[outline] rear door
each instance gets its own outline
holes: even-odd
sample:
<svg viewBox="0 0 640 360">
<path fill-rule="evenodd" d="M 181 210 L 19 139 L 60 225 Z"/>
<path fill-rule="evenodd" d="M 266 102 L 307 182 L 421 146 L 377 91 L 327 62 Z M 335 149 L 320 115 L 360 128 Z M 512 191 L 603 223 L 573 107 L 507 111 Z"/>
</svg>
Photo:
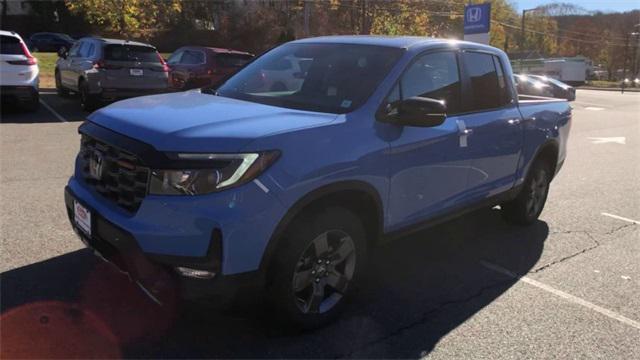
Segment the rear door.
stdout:
<svg viewBox="0 0 640 360">
<path fill-rule="evenodd" d="M 71 59 L 70 69 L 72 74 L 71 81 L 74 83 L 71 85 L 77 86 L 80 78 L 84 76 L 85 72 L 92 69 L 94 65 L 94 57 L 96 46 L 93 41 L 86 40 L 82 41 L 77 51 Z"/>
<path fill-rule="evenodd" d="M 101 64 L 103 74 L 101 84 L 103 89 L 109 88 L 116 89 L 159 89 L 166 88 L 168 78 L 165 66 L 160 56 L 154 48 L 148 46 L 123 44 L 106 44 L 103 49 L 103 54 Z"/>
<path fill-rule="evenodd" d="M 66 59 L 59 59 L 58 66 L 62 83 L 65 87 L 73 89 L 77 89 L 78 80 L 78 76 L 73 67 L 75 62 L 79 59 L 80 55 L 80 50 L 81 46 L 86 42 L 80 41 L 73 45 L 68 54 Z"/>
<path fill-rule="evenodd" d="M 467 114 L 461 117 L 463 131 L 467 136 L 466 142 L 471 161 L 471 165 L 468 183 L 471 198 L 487 197 L 511 188 L 514 184 L 516 171 L 523 144 L 523 127 L 515 96 L 505 76 L 504 67 L 497 56 L 484 52 L 466 51 L 462 53 L 464 78 L 468 80 L 467 87 L 469 94 L 465 97 L 470 99 L 466 109 Z"/>
</svg>

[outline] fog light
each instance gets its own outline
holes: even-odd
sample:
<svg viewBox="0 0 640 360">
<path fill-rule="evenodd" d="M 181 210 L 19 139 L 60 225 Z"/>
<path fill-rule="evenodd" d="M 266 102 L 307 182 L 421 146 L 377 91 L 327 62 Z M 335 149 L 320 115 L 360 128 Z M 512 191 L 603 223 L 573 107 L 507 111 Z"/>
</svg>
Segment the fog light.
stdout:
<svg viewBox="0 0 640 360">
<path fill-rule="evenodd" d="M 181 275 L 187 277 L 189 277 L 201 279 L 209 279 L 213 278 L 216 274 L 217 273 L 209 271 L 203 270 L 195 269 L 184 267 L 176 267 L 175 270 Z"/>
</svg>

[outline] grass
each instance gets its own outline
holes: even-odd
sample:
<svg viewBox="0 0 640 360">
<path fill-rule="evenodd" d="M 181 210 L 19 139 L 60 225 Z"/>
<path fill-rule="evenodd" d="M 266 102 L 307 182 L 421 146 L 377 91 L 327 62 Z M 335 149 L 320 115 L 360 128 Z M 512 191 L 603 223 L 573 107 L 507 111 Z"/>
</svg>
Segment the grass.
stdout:
<svg viewBox="0 0 640 360">
<path fill-rule="evenodd" d="M 57 53 L 51 52 L 36 52 L 32 55 L 37 58 L 40 71 L 40 88 L 55 88 L 55 81 L 54 77 L 55 69 L 55 65 L 58 58 Z M 167 58 L 172 54 L 168 53 L 160 53 L 165 58 Z"/>
<path fill-rule="evenodd" d="M 54 72 L 55 66 L 56 61 L 58 58 L 57 54 L 52 52 L 49 53 L 45 52 L 37 52 L 32 55 L 38 59 L 38 64 L 40 71 L 40 88 L 55 88 Z"/>
</svg>

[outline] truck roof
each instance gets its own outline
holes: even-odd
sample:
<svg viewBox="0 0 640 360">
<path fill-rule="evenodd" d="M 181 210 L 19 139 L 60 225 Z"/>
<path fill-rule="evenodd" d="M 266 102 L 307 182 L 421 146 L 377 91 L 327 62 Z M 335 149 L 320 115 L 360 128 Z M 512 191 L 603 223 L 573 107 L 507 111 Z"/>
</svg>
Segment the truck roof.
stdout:
<svg viewBox="0 0 640 360">
<path fill-rule="evenodd" d="M 493 47 L 476 43 L 452 39 L 445 39 L 428 37 L 412 36 L 392 36 L 370 35 L 340 35 L 336 36 L 326 36 L 309 38 L 293 41 L 293 43 L 334 43 L 353 44 L 372 45 L 402 48 L 406 49 L 414 47 L 426 47 L 447 44 L 453 45 L 457 47 L 462 46 L 470 48 L 482 49 L 490 51 L 501 51 Z"/>
</svg>

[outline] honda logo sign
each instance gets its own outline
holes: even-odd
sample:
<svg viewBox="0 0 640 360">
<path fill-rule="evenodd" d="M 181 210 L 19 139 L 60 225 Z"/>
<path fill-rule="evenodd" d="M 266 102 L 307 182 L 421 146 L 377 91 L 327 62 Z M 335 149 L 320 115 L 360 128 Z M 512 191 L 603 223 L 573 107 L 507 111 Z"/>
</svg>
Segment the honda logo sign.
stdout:
<svg viewBox="0 0 640 360">
<path fill-rule="evenodd" d="M 468 5 L 465 7 L 464 26 L 464 34 L 472 34 L 489 33 L 490 27 L 490 21 L 491 3 L 483 3 L 485 4 L 473 5 Z"/>
</svg>

